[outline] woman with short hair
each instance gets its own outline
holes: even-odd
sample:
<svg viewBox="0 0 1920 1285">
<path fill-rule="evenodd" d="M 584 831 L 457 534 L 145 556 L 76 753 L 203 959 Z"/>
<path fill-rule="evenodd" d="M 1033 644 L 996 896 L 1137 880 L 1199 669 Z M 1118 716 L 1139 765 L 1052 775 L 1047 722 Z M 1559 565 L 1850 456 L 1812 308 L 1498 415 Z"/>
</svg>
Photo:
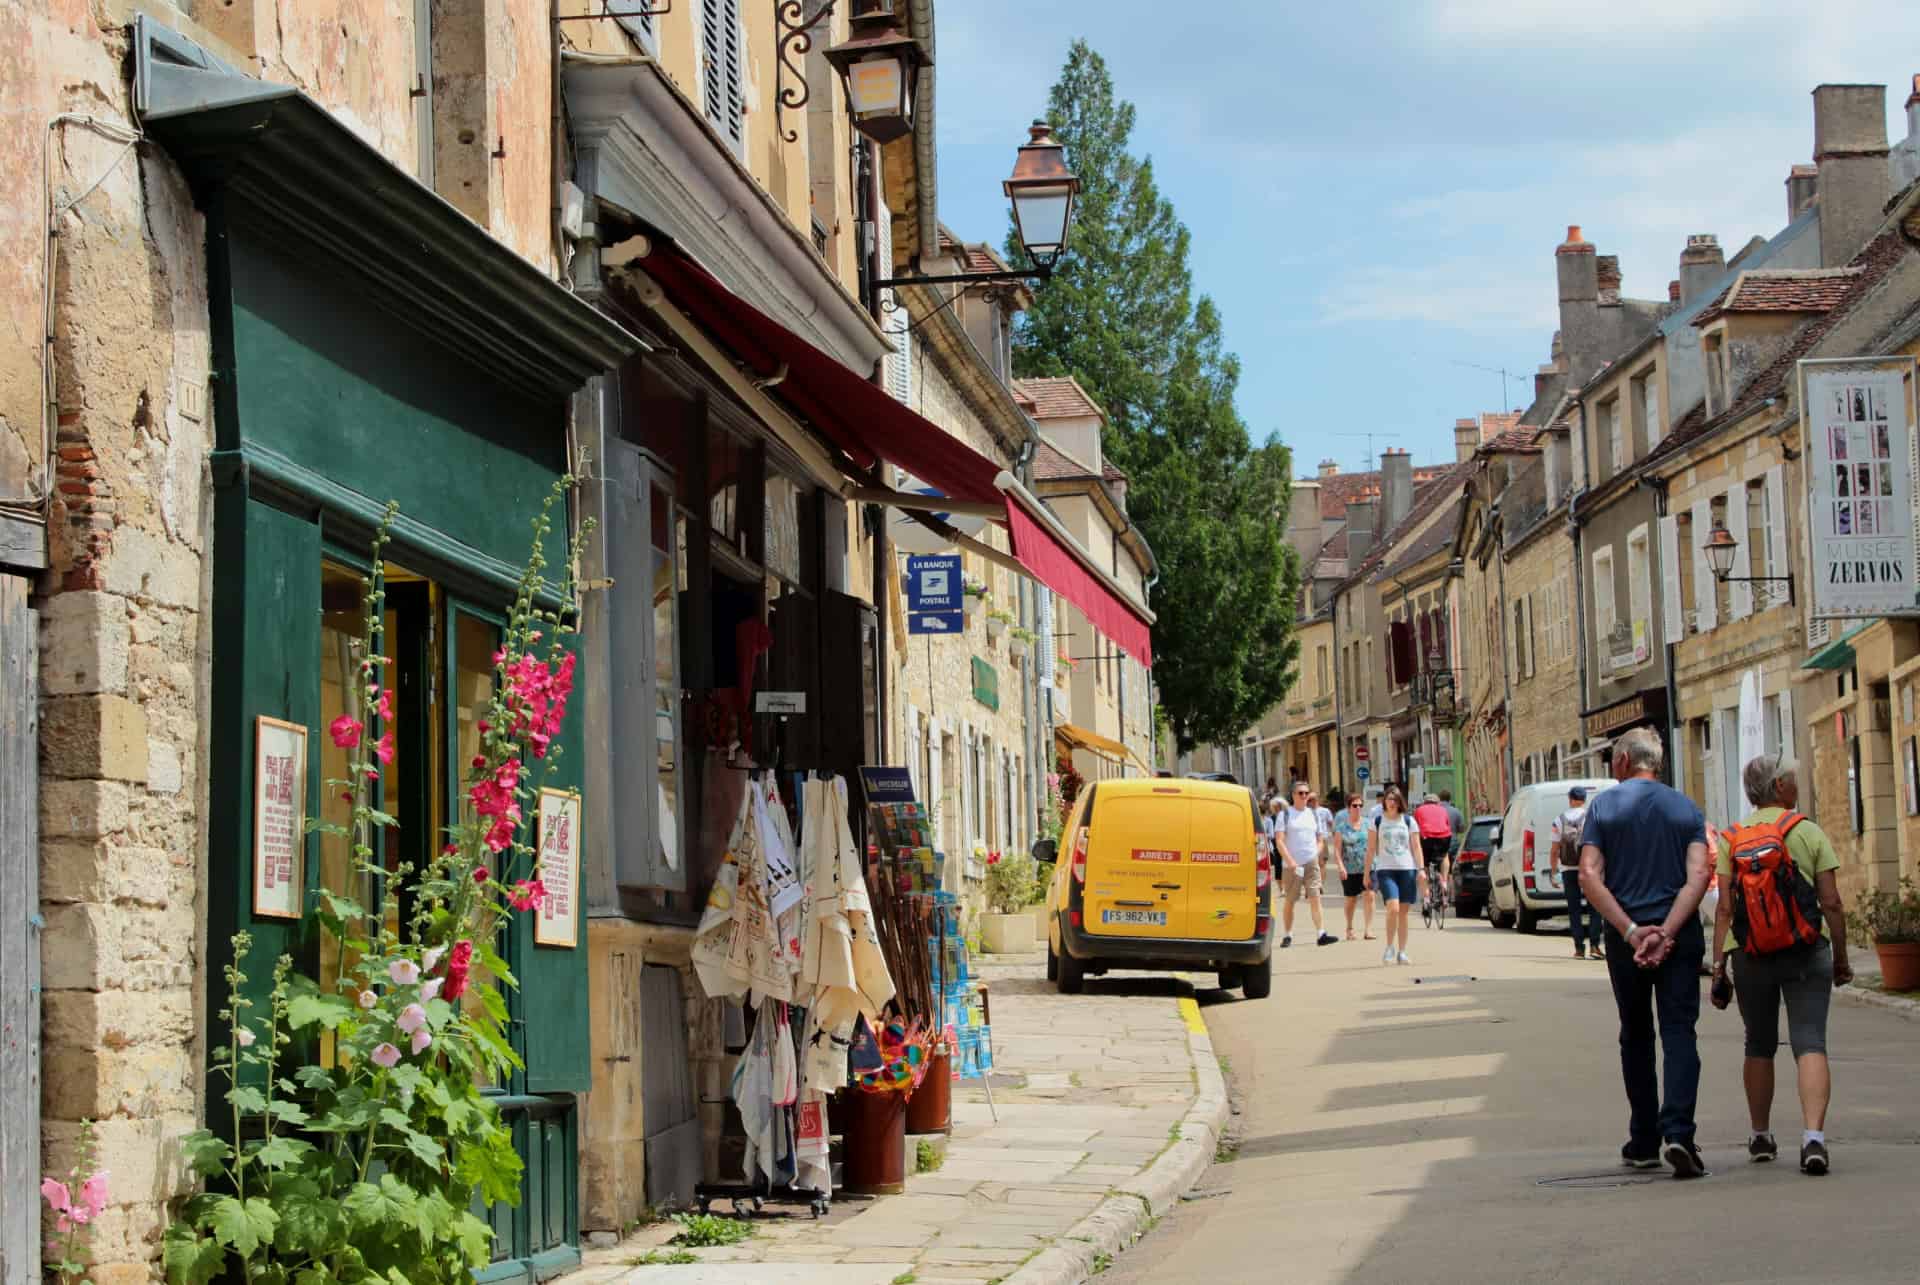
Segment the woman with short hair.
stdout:
<svg viewBox="0 0 1920 1285">
<path fill-rule="evenodd" d="M 1347 798 L 1344 809 L 1335 817 L 1332 827 L 1342 868 L 1342 886 L 1347 940 L 1354 940 L 1355 909 L 1364 905 L 1364 938 L 1373 940 L 1374 894 L 1367 886 L 1366 871 L 1369 853 L 1369 832 L 1364 813 L 1364 801 L 1357 791 Z"/>
<path fill-rule="evenodd" d="M 1385 906 L 1385 947 L 1382 964 L 1410 964 L 1406 949 L 1411 908 L 1418 900 L 1417 828 L 1406 810 L 1405 797 L 1397 786 L 1389 787 L 1382 799 L 1382 813 L 1369 836 L 1369 862 L 1365 888 L 1379 887 Z"/>
</svg>

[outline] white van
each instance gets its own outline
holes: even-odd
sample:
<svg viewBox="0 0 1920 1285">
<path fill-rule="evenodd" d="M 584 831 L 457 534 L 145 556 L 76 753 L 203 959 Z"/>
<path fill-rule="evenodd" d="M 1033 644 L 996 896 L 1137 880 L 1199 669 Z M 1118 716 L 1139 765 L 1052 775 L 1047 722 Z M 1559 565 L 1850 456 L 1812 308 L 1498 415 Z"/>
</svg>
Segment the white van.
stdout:
<svg viewBox="0 0 1920 1285">
<path fill-rule="evenodd" d="M 1589 803 L 1602 790 L 1615 784 L 1608 778 L 1572 778 L 1523 786 L 1509 800 L 1489 861 L 1490 887 L 1488 917 L 1497 929 L 1516 925 L 1522 933 L 1536 932 L 1540 919 L 1566 914 L 1566 896 L 1552 850 L 1552 822 L 1569 807 L 1569 791 L 1578 785 L 1587 788 Z"/>
</svg>

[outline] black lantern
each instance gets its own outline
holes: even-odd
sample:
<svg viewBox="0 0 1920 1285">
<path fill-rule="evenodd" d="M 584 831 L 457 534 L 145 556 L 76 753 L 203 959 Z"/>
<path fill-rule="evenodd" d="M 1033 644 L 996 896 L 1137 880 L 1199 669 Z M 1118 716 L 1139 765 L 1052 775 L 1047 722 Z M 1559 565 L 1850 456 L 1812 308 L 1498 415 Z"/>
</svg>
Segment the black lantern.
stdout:
<svg viewBox="0 0 1920 1285">
<path fill-rule="evenodd" d="M 854 127 L 876 142 L 885 143 L 908 135 L 913 129 L 913 88 L 918 69 L 928 61 L 919 43 L 898 29 L 890 0 L 866 0 L 852 16 L 853 33 L 848 40 L 825 51 L 825 55 L 844 78 Z"/>
<path fill-rule="evenodd" d="M 1051 271 L 1066 246 L 1074 199 L 1082 184 L 1066 167 L 1063 146 L 1053 137 L 1051 127 L 1045 121 L 1035 121 L 1030 129 L 1030 141 L 1019 148 L 1014 173 L 1002 186 L 1012 204 L 1018 236 L 1029 261 L 1044 271 Z"/>
<path fill-rule="evenodd" d="M 1724 580 L 1729 578 L 1738 547 L 1738 542 L 1729 530 L 1722 524 L 1716 523 L 1703 547 L 1711 569 L 1717 579 Z"/>
</svg>

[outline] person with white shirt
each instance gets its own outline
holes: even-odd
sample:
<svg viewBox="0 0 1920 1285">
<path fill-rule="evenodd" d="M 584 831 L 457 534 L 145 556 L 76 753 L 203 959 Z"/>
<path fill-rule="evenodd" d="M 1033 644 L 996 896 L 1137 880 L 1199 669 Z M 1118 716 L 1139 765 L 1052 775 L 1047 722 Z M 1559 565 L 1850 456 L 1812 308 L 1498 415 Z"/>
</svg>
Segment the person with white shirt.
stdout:
<svg viewBox="0 0 1920 1285">
<path fill-rule="evenodd" d="M 1382 964 L 1410 964 L 1406 948 L 1411 907 L 1418 898 L 1419 860 L 1417 856 L 1418 829 L 1405 808 L 1405 799 L 1398 787 L 1389 786 L 1382 799 L 1383 811 L 1369 838 L 1369 865 L 1366 888 L 1379 888 L 1385 905 L 1386 941 Z"/>
<path fill-rule="evenodd" d="M 1283 862 L 1282 948 L 1290 946 L 1296 904 L 1304 894 L 1317 934 L 1317 944 L 1324 946 L 1339 940 L 1325 930 L 1322 902 L 1323 862 L 1331 829 L 1330 818 L 1323 821 L 1323 810 L 1311 806 L 1312 791 L 1304 782 L 1295 782 L 1290 792 L 1292 802 L 1278 814 L 1277 827 L 1280 843 L 1276 846 L 1275 859 Z"/>
</svg>

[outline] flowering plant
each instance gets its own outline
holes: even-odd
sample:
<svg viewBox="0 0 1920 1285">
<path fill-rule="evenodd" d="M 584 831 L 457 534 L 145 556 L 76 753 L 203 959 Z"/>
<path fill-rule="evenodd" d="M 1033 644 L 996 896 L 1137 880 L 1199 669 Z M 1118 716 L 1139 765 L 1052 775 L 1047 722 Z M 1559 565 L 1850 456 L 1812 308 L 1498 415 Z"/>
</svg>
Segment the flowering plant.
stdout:
<svg viewBox="0 0 1920 1285">
<path fill-rule="evenodd" d="M 1008 914 L 1017 913 L 1032 905 L 1044 896 L 1044 885 L 1037 880 L 1038 864 L 1027 854 L 991 852 L 987 856 L 985 891 L 989 908 L 996 913 Z"/>
<path fill-rule="evenodd" d="M 1045 777 L 1045 800 L 1039 820 L 1040 837 L 1058 842 L 1063 830 L 1069 803 L 1062 791 L 1062 775 L 1058 772 L 1050 772 Z"/>
<path fill-rule="evenodd" d="M 95 1150 L 91 1120 L 82 1120 L 76 1148 L 76 1159 L 65 1180 L 47 1177 L 41 1183 L 40 1192 L 54 1216 L 56 1237 L 47 1242 L 48 1256 L 59 1255 L 58 1261 L 48 1263 L 47 1267 L 62 1282 L 82 1280 L 88 1268 L 90 1255 L 79 1243 L 80 1232 L 95 1221 L 104 1210 L 108 1201 L 108 1172 L 95 1169 Z"/>
<path fill-rule="evenodd" d="M 247 1281 L 465 1283 L 490 1260 L 493 1232 L 474 1205 L 518 1202 L 522 1165 L 508 1128 L 482 1089 L 523 1064 L 507 1037 L 508 1006 L 500 988 L 517 984 L 493 945 L 511 914 L 538 908 L 545 895 L 533 846 L 522 838 L 523 803 L 536 795 L 529 758 L 551 771 L 573 681 L 576 585 L 570 570 L 557 586 L 546 581 L 543 547 L 571 477 L 557 483 L 534 523 L 532 548 L 494 665 L 494 689 L 465 778 L 465 803 L 443 849 L 421 869 L 381 863 L 374 835 L 399 823 L 376 805 L 371 786 L 394 756 L 393 711 L 380 644 L 385 594 L 381 557 L 396 506 L 375 535 L 349 708 L 327 726 L 335 745 L 350 752 L 346 777 L 326 783 L 349 806 L 348 822 L 309 821 L 308 830 L 345 842 L 351 854 L 349 888 L 319 888 L 313 920 L 332 945 L 330 975 L 309 978 L 280 956 L 264 1002 L 245 993 L 249 933 L 235 935 L 227 977 L 227 1046 L 213 1069 L 226 1080 L 227 1129 L 200 1129 L 182 1140 L 184 1160 L 209 1188 L 188 1200 L 165 1236 L 164 1265 L 173 1285 L 202 1285 L 218 1277 Z M 539 605 L 551 590 L 566 606 L 555 612 Z M 290 1046 L 318 1044 L 317 1065 Z"/>
</svg>

